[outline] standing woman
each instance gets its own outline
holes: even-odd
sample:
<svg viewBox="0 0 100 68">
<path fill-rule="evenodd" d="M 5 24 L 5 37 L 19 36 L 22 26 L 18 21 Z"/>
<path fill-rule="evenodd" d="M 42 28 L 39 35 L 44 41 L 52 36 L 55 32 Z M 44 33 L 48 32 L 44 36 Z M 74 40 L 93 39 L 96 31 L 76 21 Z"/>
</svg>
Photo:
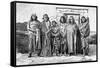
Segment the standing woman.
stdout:
<svg viewBox="0 0 100 68">
<path fill-rule="evenodd" d="M 48 34 L 48 32 L 49 32 L 51 27 L 51 23 L 47 14 L 44 14 L 43 16 L 42 29 L 42 47 L 41 56 L 45 57 L 50 56 L 51 56 L 51 50 L 50 37 Z"/>
<path fill-rule="evenodd" d="M 68 51 L 69 55 L 77 54 L 76 53 L 76 44 L 77 32 L 77 25 L 76 24 L 73 16 L 70 16 L 69 19 L 67 27 L 66 26 L 67 31 L 67 35 L 68 47 Z"/>
<path fill-rule="evenodd" d="M 61 42 L 60 49 L 61 47 L 60 54 L 63 55 L 63 54 L 66 55 L 67 51 L 67 37 L 66 32 L 67 34 L 66 29 L 66 18 L 63 16 L 61 16 L 60 21 L 60 28 L 61 38 Z"/>
<path fill-rule="evenodd" d="M 32 13 L 31 18 L 28 24 L 27 23 L 27 27 L 29 34 L 29 57 L 33 56 L 32 55 L 33 52 L 35 56 L 35 54 L 38 55 L 39 55 L 41 48 L 40 37 L 40 33 L 41 25 L 39 21 L 38 22 L 36 14 L 33 14 Z"/>
<path fill-rule="evenodd" d="M 82 45 L 83 55 L 88 55 L 89 51 L 89 47 L 88 40 L 87 39 L 90 33 L 89 18 L 85 19 L 87 18 L 83 16 L 81 18 L 81 22 L 79 27 L 81 34 Z"/>
</svg>

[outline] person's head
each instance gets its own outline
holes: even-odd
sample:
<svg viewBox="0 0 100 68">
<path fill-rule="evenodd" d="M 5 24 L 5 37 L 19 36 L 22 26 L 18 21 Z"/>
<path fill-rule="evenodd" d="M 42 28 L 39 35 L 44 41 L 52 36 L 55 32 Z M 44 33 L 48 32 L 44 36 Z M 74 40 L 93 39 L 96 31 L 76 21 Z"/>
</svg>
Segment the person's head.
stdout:
<svg viewBox="0 0 100 68">
<path fill-rule="evenodd" d="M 57 24 L 57 22 L 56 21 L 52 21 L 52 26 L 56 26 Z"/>
<path fill-rule="evenodd" d="M 72 16 L 69 17 L 69 22 L 70 24 L 74 24 L 75 22 L 74 17 Z"/>
<path fill-rule="evenodd" d="M 60 23 L 64 24 L 65 22 L 66 24 L 66 20 L 65 16 L 61 16 L 60 19 Z"/>
<path fill-rule="evenodd" d="M 81 23 L 85 23 L 86 21 L 86 20 L 85 16 L 82 16 L 81 19 Z"/>
<path fill-rule="evenodd" d="M 36 14 L 32 14 L 31 17 L 31 21 L 36 20 L 37 20 L 37 18 Z"/>
<path fill-rule="evenodd" d="M 43 20 L 46 21 L 50 20 L 49 19 L 48 15 L 46 14 L 43 15 Z"/>
</svg>

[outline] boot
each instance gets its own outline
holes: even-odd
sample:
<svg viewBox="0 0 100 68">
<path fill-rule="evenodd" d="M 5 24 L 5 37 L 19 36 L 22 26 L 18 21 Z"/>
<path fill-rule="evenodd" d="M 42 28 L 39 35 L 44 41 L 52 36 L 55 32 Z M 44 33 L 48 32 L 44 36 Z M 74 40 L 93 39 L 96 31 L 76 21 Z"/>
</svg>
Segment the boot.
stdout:
<svg viewBox="0 0 100 68">
<path fill-rule="evenodd" d="M 29 53 L 29 57 L 28 55 L 29 58 L 32 57 L 32 53 Z"/>
</svg>

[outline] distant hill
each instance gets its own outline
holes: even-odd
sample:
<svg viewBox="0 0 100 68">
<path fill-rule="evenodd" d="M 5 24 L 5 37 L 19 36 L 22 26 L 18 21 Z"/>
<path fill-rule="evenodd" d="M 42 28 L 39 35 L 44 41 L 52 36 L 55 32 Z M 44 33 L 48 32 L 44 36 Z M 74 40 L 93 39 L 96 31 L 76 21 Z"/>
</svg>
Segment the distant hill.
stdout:
<svg viewBox="0 0 100 68">
<path fill-rule="evenodd" d="M 90 31 L 90 35 L 92 35 L 96 34 L 96 31 Z"/>
<path fill-rule="evenodd" d="M 28 32 L 27 31 L 27 22 L 23 22 L 22 24 L 22 22 L 18 22 L 17 24 L 16 22 L 16 50 L 17 52 L 26 53 L 28 52 L 28 35 L 24 33 Z"/>
<path fill-rule="evenodd" d="M 17 24 L 16 22 L 16 30 L 27 31 L 27 22 L 22 23 L 18 22 Z"/>
</svg>

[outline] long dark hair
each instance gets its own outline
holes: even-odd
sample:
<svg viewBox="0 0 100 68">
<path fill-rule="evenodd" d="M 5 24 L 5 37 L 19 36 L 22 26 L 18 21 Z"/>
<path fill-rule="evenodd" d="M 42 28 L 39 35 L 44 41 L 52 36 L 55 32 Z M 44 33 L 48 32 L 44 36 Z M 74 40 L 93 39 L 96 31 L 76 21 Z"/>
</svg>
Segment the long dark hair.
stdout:
<svg viewBox="0 0 100 68">
<path fill-rule="evenodd" d="M 60 19 L 60 23 L 63 23 L 61 24 L 66 23 L 66 19 L 65 16 L 61 16 Z M 64 21 L 61 20 L 62 18 L 63 20 Z"/>
<path fill-rule="evenodd" d="M 74 17 L 72 16 L 71 15 L 69 19 L 72 18 L 73 22 L 71 24 L 76 24 L 75 21 Z M 70 23 L 70 21 L 68 22 Z"/>
<path fill-rule="evenodd" d="M 35 16 L 35 20 L 37 20 L 37 16 L 34 14 L 32 14 L 30 18 L 30 21 L 34 21 L 33 20 L 32 16 Z"/>
<path fill-rule="evenodd" d="M 49 22 L 49 19 L 48 14 L 44 14 L 42 19 L 44 19 L 45 16 Z"/>
<path fill-rule="evenodd" d="M 87 21 L 86 17 L 84 16 L 82 16 L 81 19 L 81 23 L 84 23 Z M 83 17 L 85 20 L 84 22 L 82 20 Z"/>
</svg>

